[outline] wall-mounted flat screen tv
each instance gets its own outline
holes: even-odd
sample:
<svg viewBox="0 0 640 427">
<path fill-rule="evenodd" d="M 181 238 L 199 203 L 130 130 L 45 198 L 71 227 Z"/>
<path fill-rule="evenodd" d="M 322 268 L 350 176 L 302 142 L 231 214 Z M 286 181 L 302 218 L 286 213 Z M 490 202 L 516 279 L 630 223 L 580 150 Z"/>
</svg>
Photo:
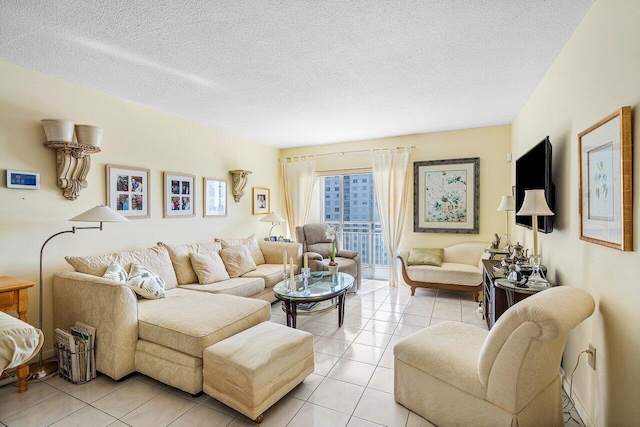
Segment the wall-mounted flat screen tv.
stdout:
<svg viewBox="0 0 640 427">
<path fill-rule="evenodd" d="M 547 203 L 555 214 L 554 197 L 554 186 L 552 180 L 552 147 L 548 136 L 532 148 L 526 153 L 516 160 L 516 192 L 515 196 L 516 206 L 516 212 L 518 212 L 522 206 L 524 200 L 525 190 L 538 189 L 544 189 Z M 551 233 L 553 230 L 553 216 L 538 216 L 538 231 L 545 233 Z M 516 224 L 532 229 L 532 216 L 520 216 L 516 215 Z"/>
</svg>

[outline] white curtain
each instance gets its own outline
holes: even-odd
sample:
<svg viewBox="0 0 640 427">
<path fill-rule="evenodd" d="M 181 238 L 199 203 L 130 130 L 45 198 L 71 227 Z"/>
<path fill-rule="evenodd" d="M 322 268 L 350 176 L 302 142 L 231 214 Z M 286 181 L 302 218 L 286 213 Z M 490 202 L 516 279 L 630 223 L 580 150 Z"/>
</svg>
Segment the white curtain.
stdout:
<svg viewBox="0 0 640 427">
<path fill-rule="evenodd" d="M 303 157 L 281 159 L 281 167 L 284 190 L 285 208 L 290 234 L 295 240 L 295 228 L 305 224 L 308 218 L 312 194 L 313 186 L 315 182 L 315 170 L 316 160 L 315 156 L 307 156 Z"/>
<path fill-rule="evenodd" d="M 371 150 L 373 168 L 373 179 L 381 226 L 390 262 L 390 286 L 396 287 L 398 283 L 397 264 L 396 258 L 398 254 L 403 230 L 407 201 L 406 196 L 409 184 L 409 148 L 399 149 Z"/>
</svg>

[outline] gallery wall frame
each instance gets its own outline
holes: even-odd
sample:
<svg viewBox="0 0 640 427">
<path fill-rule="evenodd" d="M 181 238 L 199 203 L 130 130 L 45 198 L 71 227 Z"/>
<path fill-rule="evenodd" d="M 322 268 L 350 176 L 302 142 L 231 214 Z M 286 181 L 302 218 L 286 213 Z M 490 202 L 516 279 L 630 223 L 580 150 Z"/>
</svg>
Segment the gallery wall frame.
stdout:
<svg viewBox="0 0 640 427">
<path fill-rule="evenodd" d="M 456 159 L 437 160 L 414 162 L 414 232 L 479 234 L 480 158 L 462 158 Z"/>
<path fill-rule="evenodd" d="M 226 179 L 216 178 L 211 178 L 203 177 L 204 200 L 203 207 L 204 217 L 223 217 L 227 216 L 227 186 L 228 184 Z"/>
<path fill-rule="evenodd" d="M 107 201 L 108 206 L 124 216 L 130 219 L 150 218 L 151 214 L 150 205 L 150 170 L 146 168 L 108 164 L 106 166 L 106 184 Z"/>
<path fill-rule="evenodd" d="M 270 191 L 268 188 L 254 187 L 252 189 L 252 195 L 253 215 L 257 215 L 268 214 L 270 211 Z"/>
<path fill-rule="evenodd" d="M 195 216 L 195 175 L 173 172 L 164 172 L 164 218 L 182 218 Z"/>
<path fill-rule="evenodd" d="M 580 239 L 624 251 L 633 251 L 633 180 L 631 107 L 625 106 L 604 118 L 578 135 L 580 176 L 579 181 L 579 219 Z"/>
</svg>

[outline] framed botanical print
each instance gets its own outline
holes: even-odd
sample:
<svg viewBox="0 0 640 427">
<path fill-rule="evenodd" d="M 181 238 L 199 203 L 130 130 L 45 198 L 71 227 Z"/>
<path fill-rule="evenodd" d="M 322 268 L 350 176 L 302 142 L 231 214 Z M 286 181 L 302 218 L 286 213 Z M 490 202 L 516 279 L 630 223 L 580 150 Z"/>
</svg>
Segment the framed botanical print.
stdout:
<svg viewBox="0 0 640 427">
<path fill-rule="evenodd" d="M 253 187 L 253 214 L 255 215 L 266 214 L 270 212 L 270 189 L 266 188 Z"/>
<path fill-rule="evenodd" d="M 108 206 L 129 219 L 142 218 L 150 218 L 150 169 L 134 167 L 108 164 L 106 167 L 107 189 L 106 187 L 107 194 Z"/>
<path fill-rule="evenodd" d="M 479 158 L 455 159 L 414 162 L 414 232 L 457 233 L 479 234 Z"/>
<path fill-rule="evenodd" d="M 632 162 L 631 107 L 623 107 L 579 134 L 580 182 L 579 180 L 580 239 L 602 245 L 625 251 L 633 251 Z"/>
<path fill-rule="evenodd" d="M 222 217 L 227 216 L 227 180 L 216 178 L 206 178 L 205 176 L 203 185 L 204 191 L 204 217 Z"/>
<path fill-rule="evenodd" d="M 193 175 L 171 172 L 164 172 L 164 218 L 195 217 L 195 176 Z"/>
</svg>

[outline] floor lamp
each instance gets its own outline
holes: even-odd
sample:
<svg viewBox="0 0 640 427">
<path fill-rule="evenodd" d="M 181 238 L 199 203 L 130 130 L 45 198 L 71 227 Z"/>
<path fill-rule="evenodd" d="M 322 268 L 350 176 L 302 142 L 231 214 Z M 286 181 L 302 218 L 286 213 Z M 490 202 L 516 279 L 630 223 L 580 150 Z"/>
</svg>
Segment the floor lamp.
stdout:
<svg viewBox="0 0 640 427">
<path fill-rule="evenodd" d="M 529 278 L 528 282 L 532 284 L 544 285 L 548 285 L 548 281 L 540 275 L 540 267 L 541 257 L 538 248 L 538 216 L 553 216 L 554 214 L 549 207 L 545 197 L 545 193 L 543 189 L 537 189 L 535 190 L 525 190 L 525 196 L 522 206 L 516 215 L 523 216 L 532 216 L 533 242 L 533 257 L 534 271 Z"/>
<path fill-rule="evenodd" d="M 73 227 L 69 230 L 62 231 L 54 234 L 47 239 L 41 247 L 39 267 L 39 329 L 42 330 L 43 326 L 43 252 L 45 247 L 50 240 L 59 235 L 69 233 L 74 233 L 78 230 L 88 230 L 95 229 L 102 230 L 102 222 L 125 222 L 130 220 L 108 207 L 101 205 L 84 212 L 77 216 L 70 219 L 68 221 L 89 222 L 99 222 L 99 226 L 85 227 Z M 34 363 L 29 366 L 31 378 L 41 378 L 46 377 L 54 373 L 58 370 L 58 364 L 55 360 L 43 364 L 43 346 L 39 352 L 39 359 L 38 363 Z"/>
<path fill-rule="evenodd" d="M 515 207 L 514 198 L 511 196 L 502 196 L 501 202 L 497 210 L 506 212 L 506 227 L 505 242 L 504 249 L 508 249 L 511 244 L 510 240 L 509 229 L 509 211 L 515 211 Z"/>
<path fill-rule="evenodd" d="M 276 225 L 280 224 L 285 221 L 284 218 L 283 218 L 276 213 L 272 212 L 260 219 L 261 222 L 271 222 L 272 226 L 269 233 L 269 240 L 271 240 L 271 234 L 273 229 Z"/>
</svg>

